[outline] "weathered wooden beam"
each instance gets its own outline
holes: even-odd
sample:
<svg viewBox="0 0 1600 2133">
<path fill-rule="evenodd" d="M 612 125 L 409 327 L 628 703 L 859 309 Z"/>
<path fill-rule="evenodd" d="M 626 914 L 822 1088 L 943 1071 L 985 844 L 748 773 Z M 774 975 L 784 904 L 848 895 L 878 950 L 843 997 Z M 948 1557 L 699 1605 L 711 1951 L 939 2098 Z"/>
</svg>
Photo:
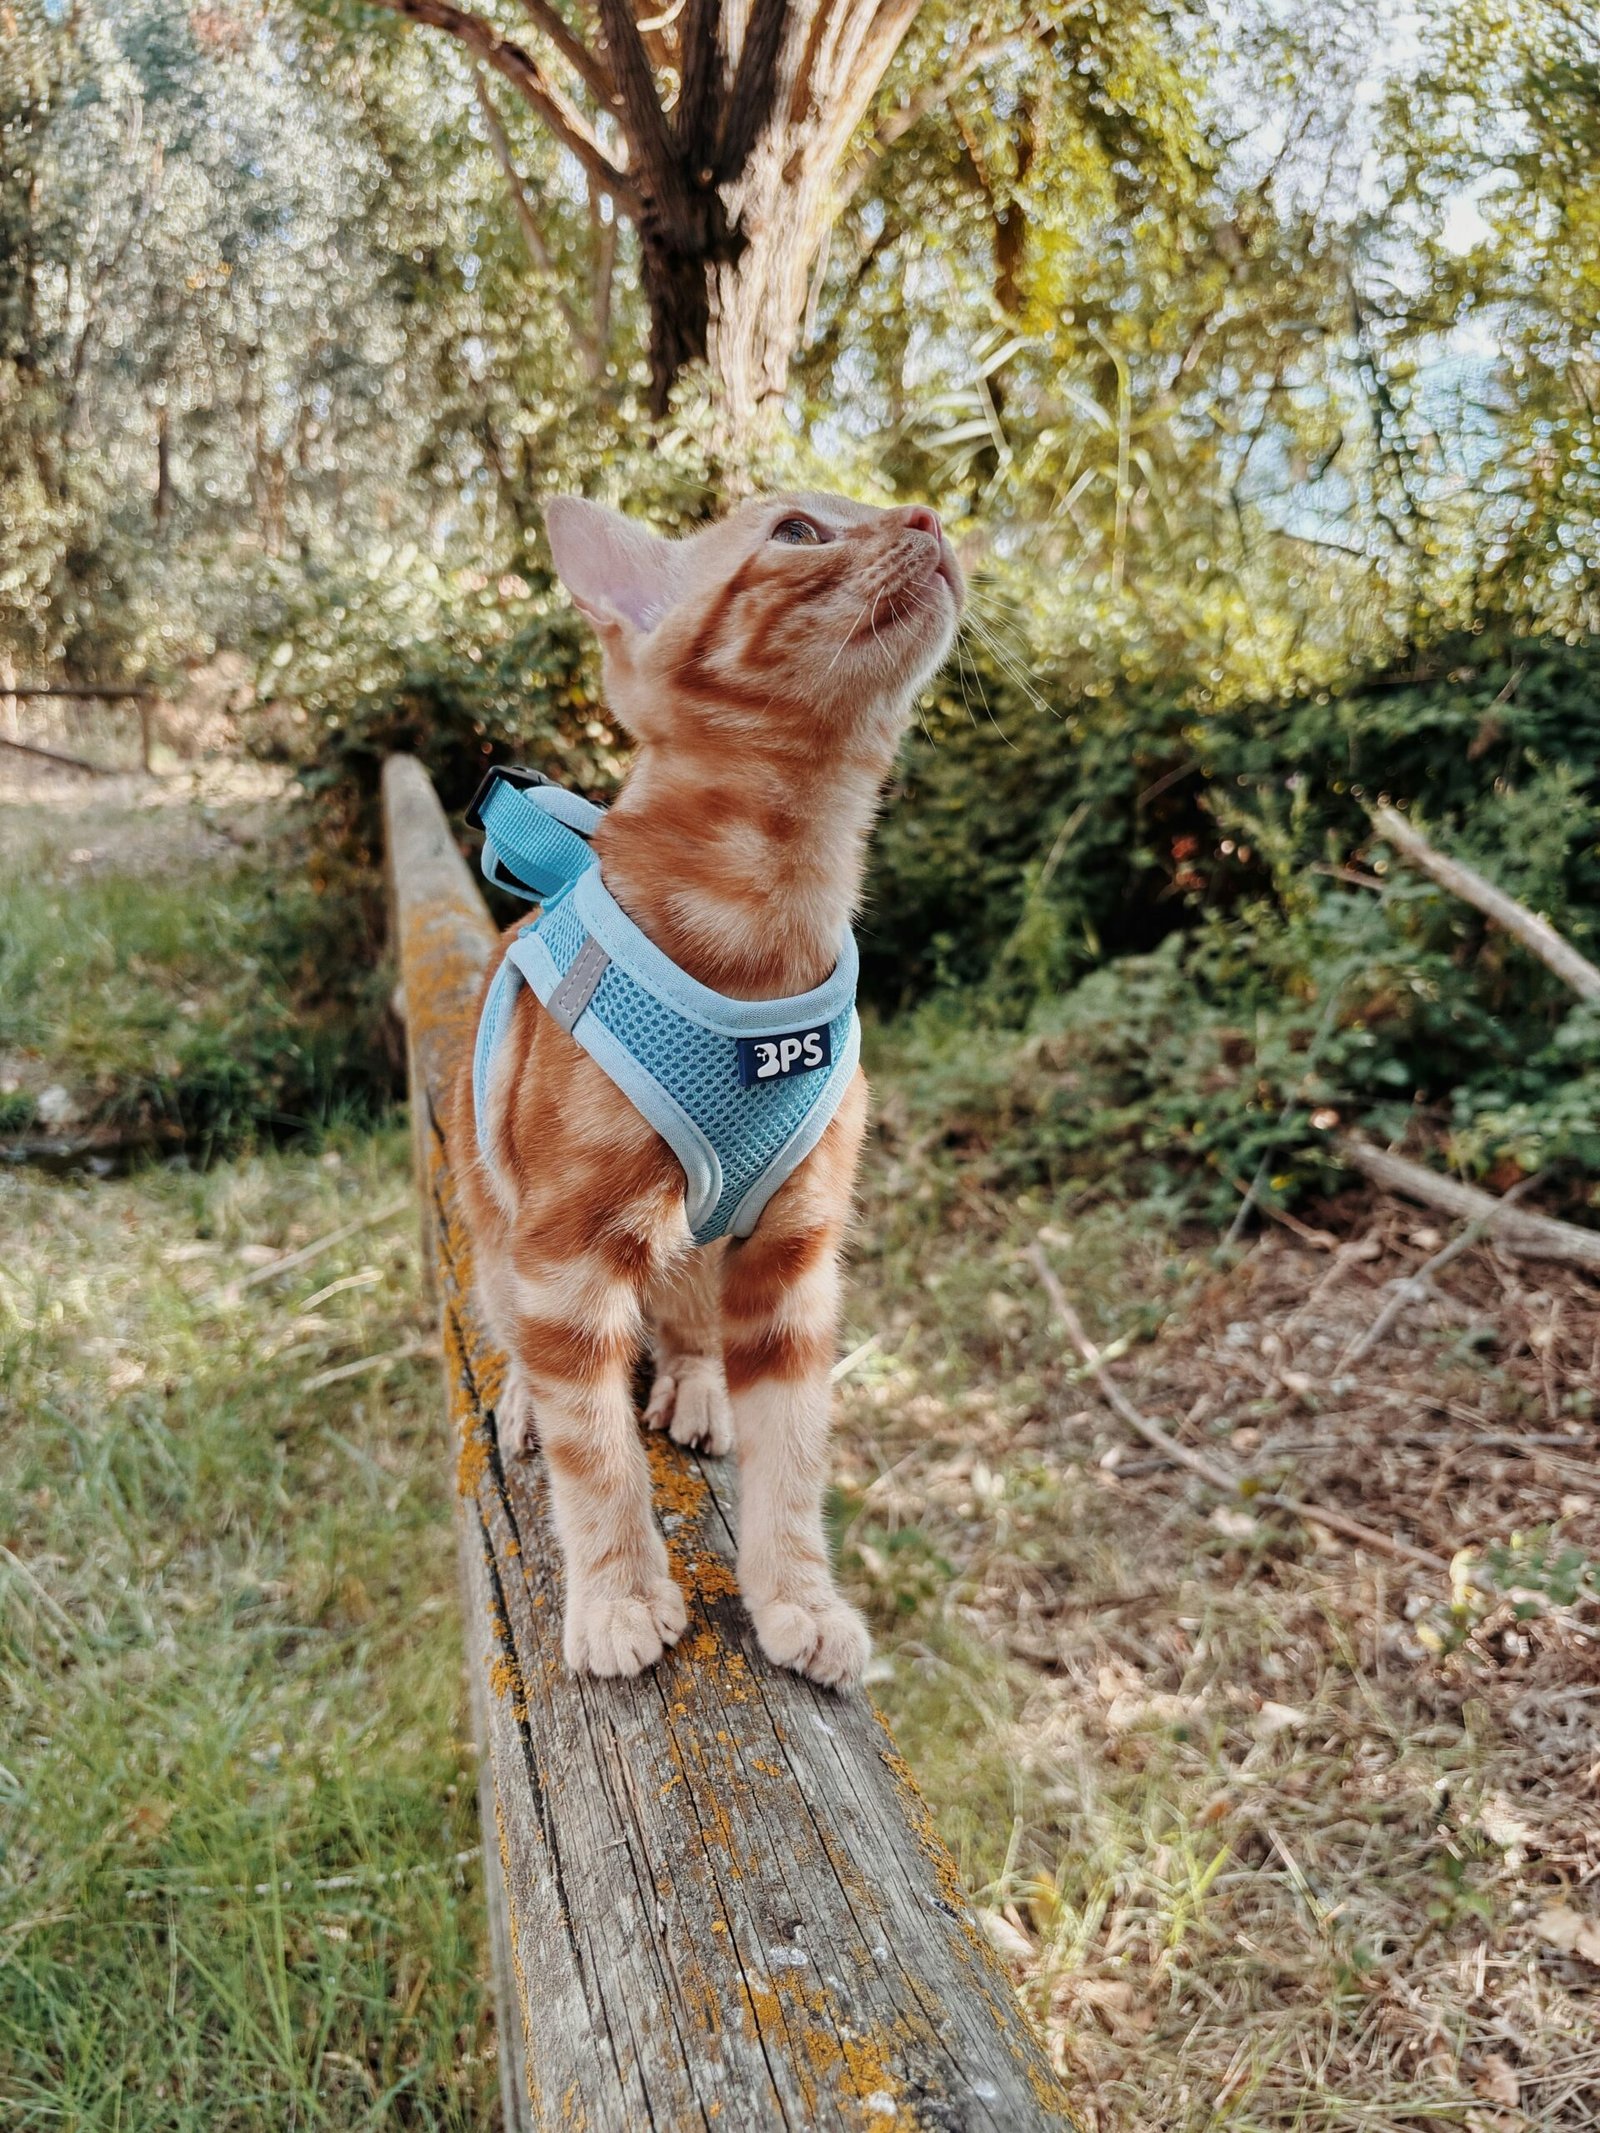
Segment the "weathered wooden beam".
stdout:
<svg viewBox="0 0 1600 2133">
<path fill-rule="evenodd" d="M 502 1369 L 472 1314 L 470 1248 L 451 1188 L 438 1114 L 491 942 L 488 918 L 423 771 L 402 757 L 384 771 L 391 895 L 401 965 L 426 1224 L 441 1312 L 489 1886 L 507 2127 L 617 2133 L 794 2129 L 794 2133 L 1020 2133 L 1070 2122 L 1066 2096 L 967 1906 L 954 1866 L 884 1725 L 863 1695 L 835 1696 L 764 1662 L 736 1595 L 732 1475 L 651 1435 L 657 1511 L 691 1611 L 686 1637 L 656 1668 L 633 1682 L 575 1678 L 560 1655 L 561 1575 L 541 1462 L 502 1460 L 493 1412 Z"/>
<path fill-rule="evenodd" d="M 108 767 L 49 748 L 0 736 L 0 747 L 82 773 L 104 776 L 113 776 L 119 774 Z"/>
</svg>

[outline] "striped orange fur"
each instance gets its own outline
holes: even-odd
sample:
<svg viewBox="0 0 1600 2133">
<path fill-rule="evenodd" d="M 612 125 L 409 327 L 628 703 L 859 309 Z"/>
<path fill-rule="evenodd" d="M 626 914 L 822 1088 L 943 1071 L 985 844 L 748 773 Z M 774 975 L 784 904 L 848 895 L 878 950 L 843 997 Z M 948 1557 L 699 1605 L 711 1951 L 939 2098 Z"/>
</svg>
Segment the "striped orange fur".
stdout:
<svg viewBox="0 0 1600 2133">
<path fill-rule="evenodd" d="M 481 1307 L 510 1364 L 499 1424 L 508 1455 L 543 1446 L 566 1573 L 564 1648 L 569 1665 L 607 1675 L 640 1671 L 682 1632 L 686 1615 L 651 1511 L 648 1469 L 630 1398 L 633 1362 L 648 1337 L 656 1366 L 646 1424 L 718 1453 L 736 1447 L 741 1469 L 740 1588 L 768 1657 L 834 1685 L 858 1678 L 868 1655 L 867 1630 L 833 1585 L 822 1520 L 843 1245 L 866 1114 L 867 1086 L 859 1073 L 817 1147 L 771 1199 L 750 1239 L 694 1249 L 684 1215 L 684 1176 L 673 1153 L 585 1052 L 523 987 L 493 1064 L 481 1156 L 468 1061 L 452 1095 L 451 1151 L 474 1235 Z M 574 498 L 552 504 L 548 525 L 559 574 L 601 638 L 609 703 L 637 744 L 632 770 L 594 840 L 608 889 L 645 933 L 695 979 L 727 995 L 758 1000 L 804 993 L 826 979 L 860 892 L 868 833 L 916 693 L 949 649 L 963 596 L 961 576 L 934 514 L 920 506 L 881 511 L 828 495 L 762 499 L 683 541 L 664 542 L 634 523 Z"/>
</svg>

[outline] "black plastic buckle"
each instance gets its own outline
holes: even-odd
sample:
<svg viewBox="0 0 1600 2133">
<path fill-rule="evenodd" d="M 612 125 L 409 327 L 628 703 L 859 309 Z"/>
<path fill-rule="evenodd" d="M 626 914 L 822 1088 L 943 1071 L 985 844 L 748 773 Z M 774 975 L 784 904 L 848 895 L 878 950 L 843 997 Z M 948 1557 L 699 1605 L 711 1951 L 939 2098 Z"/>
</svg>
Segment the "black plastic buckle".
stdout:
<svg viewBox="0 0 1600 2133">
<path fill-rule="evenodd" d="M 496 764 L 488 768 L 466 811 L 465 820 L 467 828 L 483 831 L 482 808 L 497 782 L 504 782 L 520 789 L 551 785 L 554 781 L 545 774 L 516 766 Z"/>
</svg>

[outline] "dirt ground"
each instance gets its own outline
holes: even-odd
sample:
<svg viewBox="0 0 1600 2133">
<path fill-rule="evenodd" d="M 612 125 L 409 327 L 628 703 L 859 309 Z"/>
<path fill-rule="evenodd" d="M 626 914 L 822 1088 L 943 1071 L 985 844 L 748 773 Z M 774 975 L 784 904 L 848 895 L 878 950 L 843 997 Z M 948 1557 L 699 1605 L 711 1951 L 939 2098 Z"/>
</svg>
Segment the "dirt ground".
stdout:
<svg viewBox="0 0 1600 2133">
<path fill-rule="evenodd" d="M 1597 1387 L 1600 1288 L 1584 1276 L 1480 1247 L 1460 1258 L 1363 1359 L 1352 1359 L 1390 1297 L 1445 1240 L 1432 1218 L 1395 1200 L 1355 1192 L 1262 1234 L 1231 1267 L 1209 1238 L 1174 1240 L 1114 1205 L 999 1207 L 957 1182 L 917 1229 L 907 1223 L 917 1190 L 887 1128 L 873 1160 L 852 1324 L 880 1341 L 843 1391 L 852 1497 L 846 1559 L 881 1629 L 880 1694 L 945 1817 L 994 1935 L 1097 2129 L 1462 2126 L 1478 2133 L 1600 2126 L 1600 1647 Z M 1098 1341 L 1127 1351 L 1108 1368 L 1140 1410 L 1194 1450 L 1436 1557 L 1434 1568 L 1355 1547 L 1325 1527 L 1220 1495 L 1147 1447 L 1109 1410 L 1055 1322 L 1027 1248 L 1041 1242 Z"/>
<path fill-rule="evenodd" d="M 38 869 L 65 882 L 81 873 L 126 875 L 177 874 L 255 843 L 290 782 L 283 768 L 241 760 L 211 758 L 153 777 L 131 771 L 98 776 L 59 768 L 0 749 L 0 855 L 7 866 Z"/>
</svg>

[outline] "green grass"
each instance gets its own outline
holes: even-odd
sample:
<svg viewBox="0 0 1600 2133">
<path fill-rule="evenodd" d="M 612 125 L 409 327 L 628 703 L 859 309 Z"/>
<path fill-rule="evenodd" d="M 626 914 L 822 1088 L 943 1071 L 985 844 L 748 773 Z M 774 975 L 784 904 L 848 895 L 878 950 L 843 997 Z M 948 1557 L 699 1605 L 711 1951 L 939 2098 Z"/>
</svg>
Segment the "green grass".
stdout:
<svg viewBox="0 0 1600 2133">
<path fill-rule="evenodd" d="M 80 1121 L 133 1129 L 159 1123 L 214 1147 L 318 1123 L 349 1110 L 379 1111 L 393 1093 L 394 1057 L 380 1026 L 385 985 L 359 901 L 312 883 L 293 841 L 282 838 L 270 864 L 233 860 L 195 864 L 184 871 L 64 876 L 47 866 L 8 868 L 0 886 L 0 1063 L 14 1087 L 0 1082 L 0 1131 L 21 1132 L 36 1122 L 33 1098 L 49 1083 L 66 1087 Z"/>
<path fill-rule="evenodd" d="M 463 1738 L 460 1644 L 436 1367 L 424 1351 L 317 1390 L 306 1381 L 341 1363 L 430 1347 L 410 1215 L 373 1226 L 286 1278 L 228 1293 L 266 1247 L 289 1248 L 404 1193 L 406 1146 L 390 1135 L 215 1168 L 88 1185 L 0 1174 L 0 1619 L 0 2120 L 9 2129 L 243 2129 L 489 2126 L 495 2115 L 477 1872 L 474 1754 Z M 185 939 L 186 918 L 167 910 L 168 940 Z"/>
</svg>

